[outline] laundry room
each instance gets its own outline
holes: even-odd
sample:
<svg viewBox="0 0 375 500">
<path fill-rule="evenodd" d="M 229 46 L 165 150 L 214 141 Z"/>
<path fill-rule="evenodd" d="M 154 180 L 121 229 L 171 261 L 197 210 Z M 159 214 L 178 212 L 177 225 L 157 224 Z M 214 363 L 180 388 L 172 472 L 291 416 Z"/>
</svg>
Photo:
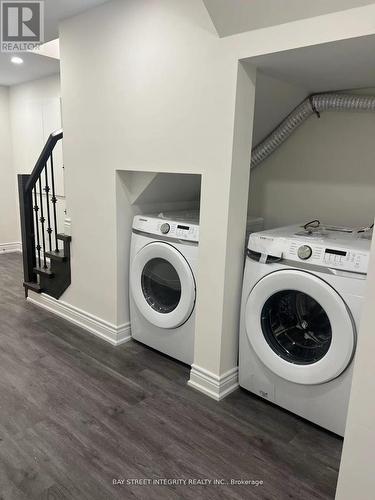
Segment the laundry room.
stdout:
<svg viewBox="0 0 375 500">
<path fill-rule="evenodd" d="M 308 47 L 252 58 L 241 62 L 251 76 L 256 68 L 256 87 L 254 103 L 253 142 L 246 228 L 242 236 L 247 246 L 240 315 L 239 366 L 239 386 L 340 436 L 344 434 L 361 307 L 364 297 L 375 207 L 373 192 L 375 185 L 373 138 L 375 127 L 375 73 L 373 69 L 373 37 L 355 39 Z M 117 323 L 132 325 L 132 338 L 192 367 L 189 385 L 219 400 L 237 387 L 237 372 L 230 372 L 227 385 L 216 393 L 202 383 L 204 372 L 196 365 L 195 304 L 200 256 L 198 250 L 202 183 L 207 177 L 192 173 L 117 170 L 116 182 L 118 270 L 117 275 Z M 290 278 L 283 263 L 285 259 L 293 263 Z M 214 247 L 216 233 L 209 238 Z M 264 229 L 272 232 L 256 236 Z M 268 250 L 267 237 L 273 241 Z M 263 364 L 270 372 L 263 373 Z M 340 418 L 334 415 L 338 407 Z"/>
<path fill-rule="evenodd" d="M 0 227 L 0 341 L 0 496 L 8 499 L 65 498 L 229 499 L 369 500 L 375 488 L 375 444 L 374 352 L 375 250 L 372 246 L 375 209 L 375 0 L 251 0 L 65 0 L 58 9 L 53 0 L 8 3 L 10 26 L 16 3 L 37 3 L 46 20 L 45 33 L 55 33 L 56 61 L 40 60 L 40 53 L 2 54 L 0 62 L 0 128 L 4 130 L 4 220 Z M 8 236 L 17 219 L 21 222 L 19 236 Z M 8 72 L 14 83 L 8 88 L 4 79 Z M 20 5 L 18 20 L 28 9 Z"/>
</svg>

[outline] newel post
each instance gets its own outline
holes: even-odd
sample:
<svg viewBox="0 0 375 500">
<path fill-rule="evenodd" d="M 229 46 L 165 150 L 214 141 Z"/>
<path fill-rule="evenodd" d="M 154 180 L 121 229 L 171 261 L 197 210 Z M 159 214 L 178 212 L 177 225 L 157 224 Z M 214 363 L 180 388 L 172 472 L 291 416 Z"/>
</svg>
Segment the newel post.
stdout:
<svg viewBox="0 0 375 500">
<path fill-rule="evenodd" d="M 19 202 L 20 208 L 21 235 L 22 239 L 23 264 L 24 274 L 24 281 L 28 283 L 37 281 L 37 277 L 34 271 L 36 265 L 35 242 L 35 236 L 33 214 L 32 190 L 26 190 L 26 185 L 31 175 L 18 175 Z"/>
</svg>

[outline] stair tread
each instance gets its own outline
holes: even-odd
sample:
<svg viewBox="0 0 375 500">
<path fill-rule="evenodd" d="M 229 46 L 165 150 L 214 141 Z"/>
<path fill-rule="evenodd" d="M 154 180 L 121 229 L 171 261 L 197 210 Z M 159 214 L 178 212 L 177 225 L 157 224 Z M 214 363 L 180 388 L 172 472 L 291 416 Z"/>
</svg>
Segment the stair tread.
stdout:
<svg viewBox="0 0 375 500">
<path fill-rule="evenodd" d="M 67 234 L 59 233 L 61 234 L 57 234 L 57 239 L 62 241 L 71 242 L 71 238 L 72 239 L 70 235 L 65 235 Z"/>
<path fill-rule="evenodd" d="M 49 251 L 45 253 L 46 257 L 52 259 L 58 260 L 60 261 L 64 261 L 68 258 L 67 257 L 62 249 L 58 252 L 54 251 Z"/>
<path fill-rule="evenodd" d="M 42 291 L 42 289 L 39 283 L 33 282 L 24 282 L 23 285 L 24 287 L 37 293 L 41 293 Z"/>
<path fill-rule="evenodd" d="M 47 267 L 47 268 L 37 266 L 37 267 L 34 268 L 34 272 L 38 273 L 39 274 L 51 277 L 55 276 L 54 275 L 54 274 L 51 270 L 51 269 Z"/>
</svg>

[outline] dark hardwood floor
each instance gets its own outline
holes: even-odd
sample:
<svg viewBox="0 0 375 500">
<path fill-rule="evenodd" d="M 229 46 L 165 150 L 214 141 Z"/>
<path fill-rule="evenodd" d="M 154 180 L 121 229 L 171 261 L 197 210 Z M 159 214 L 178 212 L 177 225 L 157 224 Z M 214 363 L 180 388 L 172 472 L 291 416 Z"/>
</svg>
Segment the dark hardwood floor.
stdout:
<svg viewBox="0 0 375 500">
<path fill-rule="evenodd" d="M 275 499 L 321 500 L 334 498 L 342 441 L 334 436 L 307 423 L 240 390 L 218 403 L 187 387 L 188 368 L 134 342 L 115 348 L 78 328 L 26 302 L 23 297 L 20 254 L 0 255 L 0 499 L 75 499 L 102 500 L 122 498 L 146 499 Z M 234 485 L 113 485 L 113 480 L 156 479 L 263 480 L 263 486 Z"/>
</svg>

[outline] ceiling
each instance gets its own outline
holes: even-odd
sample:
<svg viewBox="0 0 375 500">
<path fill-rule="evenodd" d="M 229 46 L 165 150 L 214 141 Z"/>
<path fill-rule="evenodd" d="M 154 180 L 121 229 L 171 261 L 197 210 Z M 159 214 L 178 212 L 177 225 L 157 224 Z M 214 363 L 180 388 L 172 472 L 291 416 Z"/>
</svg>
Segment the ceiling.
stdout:
<svg viewBox="0 0 375 500">
<path fill-rule="evenodd" d="M 59 34 L 59 23 L 63 20 L 72 17 L 98 5 L 105 3 L 110 0 L 44 0 L 45 6 L 45 37 L 47 41 L 57 38 Z"/>
<path fill-rule="evenodd" d="M 364 6 L 375 2 L 372 0 L 257 0 L 203 0 L 220 37 L 276 25 L 335 12 Z"/>
<path fill-rule="evenodd" d="M 342 82 L 346 82 L 346 88 L 362 87 L 374 85 L 375 68 L 375 44 L 363 39 L 323 45 L 256 58 L 256 64 L 266 73 L 305 87 L 309 90 L 320 91 L 342 88 Z M 218 31 L 221 36 L 280 23 L 373 3 L 373 0 L 313 0 L 262 0 L 204 0 L 208 10 Z M 12 85 L 44 77 L 59 72 L 59 62 L 54 59 L 35 54 L 23 53 L 24 64 L 17 66 L 11 63 L 9 54 L 0 53 L 0 85 Z M 109 0 L 45 0 L 45 40 L 49 41 L 58 37 L 59 24 L 62 20 L 76 15 L 96 6 L 107 2 Z"/>
<path fill-rule="evenodd" d="M 19 54 L 25 62 L 21 65 L 15 65 L 10 62 L 11 56 L 14 54 L 0 53 L 0 85 L 5 86 L 10 86 L 42 78 L 59 72 L 59 60 L 30 53 Z"/>
<path fill-rule="evenodd" d="M 15 65 L 10 62 L 11 56 L 15 54 L 0 53 L 0 85 L 9 86 L 45 77 L 59 72 L 59 62 L 55 59 L 31 53 L 24 53 L 20 54 L 24 60 L 24 64 L 20 65 Z M 59 23 L 63 20 L 74 16 L 100 4 L 107 2 L 109 0 L 44 0 L 45 6 L 45 41 L 49 41 L 58 37 L 59 33 Z"/>
<path fill-rule="evenodd" d="M 248 60 L 265 74 L 304 88 L 308 93 L 371 87 L 375 87 L 375 35 L 350 39 L 270 54 L 252 58 Z"/>
</svg>

